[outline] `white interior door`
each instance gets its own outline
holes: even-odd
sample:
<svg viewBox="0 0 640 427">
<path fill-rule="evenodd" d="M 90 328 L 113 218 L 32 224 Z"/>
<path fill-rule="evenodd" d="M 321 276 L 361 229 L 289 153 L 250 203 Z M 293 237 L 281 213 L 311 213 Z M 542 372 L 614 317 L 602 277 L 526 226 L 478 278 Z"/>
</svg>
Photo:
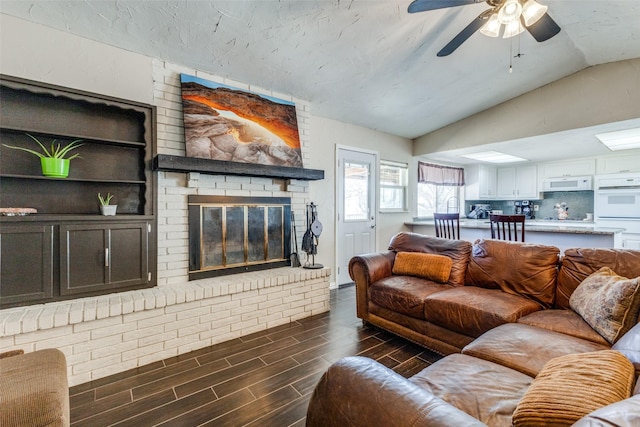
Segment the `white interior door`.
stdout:
<svg viewBox="0 0 640 427">
<path fill-rule="evenodd" d="M 337 238 L 336 242 L 337 266 L 337 275 L 336 280 L 338 285 L 352 282 L 348 272 L 348 264 L 350 259 L 356 255 L 374 252 L 376 248 L 376 221 L 377 167 L 377 155 L 369 152 L 362 152 L 349 149 L 338 148 L 337 181 L 338 185 L 337 196 L 338 200 L 337 215 Z"/>
</svg>

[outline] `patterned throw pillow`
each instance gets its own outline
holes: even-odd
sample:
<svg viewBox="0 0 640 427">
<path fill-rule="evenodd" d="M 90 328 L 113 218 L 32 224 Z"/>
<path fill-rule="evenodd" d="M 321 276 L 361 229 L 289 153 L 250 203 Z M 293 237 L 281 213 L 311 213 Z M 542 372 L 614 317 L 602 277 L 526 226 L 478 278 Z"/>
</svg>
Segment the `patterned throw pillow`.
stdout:
<svg viewBox="0 0 640 427">
<path fill-rule="evenodd" d="M 453 262 L 451 258 L 441 255 L 413 252 L 398 252 L 395 259 L 392 272 L 397 275 L 408 275 L 420 277 L 440 283 L 446 283 L 449 279 Z"/>
<path fill-rule="evenodd" d="M 637 323 L 638 314 L 640 309 L 640 277 L 629 279 L 618 275 L 608 267 L 602 267 L 601 269 L 584 279 L 571 296 L 569 302 L 572 309 L 577 313 L 596 331 L 606 339 L 609 343 L 613 344 Z"/>
<path fill-rule="evenodd" d="M 633 364 L 619 352 L 612 350 L 605 350 L 594 352 L 566 355 L 552 359 L 544 366 L 522 398 L 514 412 L 512 421 L 515 427 L 570 426 L 581 418 L 599 408 L 625 399 L 630 396 L 635 378 Z"/>
</svg>

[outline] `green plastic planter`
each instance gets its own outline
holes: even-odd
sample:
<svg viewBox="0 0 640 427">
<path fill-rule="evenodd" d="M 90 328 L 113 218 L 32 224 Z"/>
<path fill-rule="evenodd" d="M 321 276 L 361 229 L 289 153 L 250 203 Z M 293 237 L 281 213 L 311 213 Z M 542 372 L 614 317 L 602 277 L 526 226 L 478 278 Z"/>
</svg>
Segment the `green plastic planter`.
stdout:
<svg viewBox="0 0 640 427">
<path fill-rule="evenodd" d="M 44 176 L 52 177 L 57 178 L 64 178 L 68 177 L 69 171 L 70 159 L 50 158 L 41 158 L 41 162 L 42 172 Z"/>
</svg>

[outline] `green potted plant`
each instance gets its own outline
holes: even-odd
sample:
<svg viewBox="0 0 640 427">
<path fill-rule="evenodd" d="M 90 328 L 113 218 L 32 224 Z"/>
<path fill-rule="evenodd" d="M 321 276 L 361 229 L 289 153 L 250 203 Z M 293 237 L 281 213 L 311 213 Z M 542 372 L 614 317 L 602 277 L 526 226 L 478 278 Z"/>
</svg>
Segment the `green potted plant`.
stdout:
<svg viewBox="0 0 640 427">
<path fill-rule="evenodd" d="M 14 146 L 2 144 L 9 148 L 25 151 L 34 155 L 40 158 L 42 171 L 44 176 L 59 178 L 64 178 L 68 177 L 70 160 L 80 157 L 78 153 L 73 154 L 67 157 L 71 151 L 83 145 L 80 143 L 81 139 L 77 139 L 62 147 L 60 143 L 56 144 L 56 139 L 52 140 L 49 150 L 33 135 L 25 133 L 41 147 L 42 153 L 25 147 Z"/>
<path fill-rule="evenodd" d="M 109 204 L 114 196 L 109 193 L 104 197 L 98 192 L 98 198 L 100 203 L 100 207 L 102 215 L 108 216 L 112 216 L 116 215 L 117 205 Z"/>
</svg>

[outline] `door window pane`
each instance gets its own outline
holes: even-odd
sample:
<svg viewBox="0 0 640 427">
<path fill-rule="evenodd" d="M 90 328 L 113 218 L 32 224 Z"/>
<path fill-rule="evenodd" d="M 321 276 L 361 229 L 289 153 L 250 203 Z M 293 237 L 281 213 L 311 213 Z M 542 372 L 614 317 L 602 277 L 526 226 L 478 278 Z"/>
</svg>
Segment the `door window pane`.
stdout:
<svg viewBox="0 0 640 427">
<path fill-rule="evenodd" d="M 344 174 L 344 215 L 345 221 L 369 220 L 369 190 L 368 180 L 370 164 L 345 161 Z"/>
</svg>

